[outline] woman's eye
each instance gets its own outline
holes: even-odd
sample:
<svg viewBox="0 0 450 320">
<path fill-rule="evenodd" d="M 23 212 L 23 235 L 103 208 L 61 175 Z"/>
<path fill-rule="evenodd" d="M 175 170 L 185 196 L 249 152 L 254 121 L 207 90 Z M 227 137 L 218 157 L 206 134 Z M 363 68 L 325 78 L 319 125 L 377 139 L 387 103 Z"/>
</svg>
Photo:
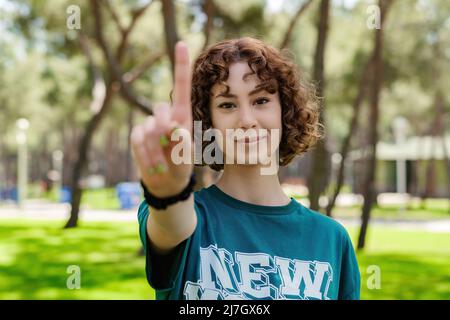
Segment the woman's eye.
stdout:
<svg viewBox="0 0 450 320">
<path fill-rule="evenodd" d="M 229 103 L 224 103 L 220 105 L 219 104 L 219 108 L 226 109 L 231 109 L 233 106 L 233 104 Z"/>
<path fill-rule="evenodd" d="M 262 105 L 260 104 L 265 104 L 270 101 L 266 98 L 259 98 L 261 99 L 257 99 L 255 102 L 255 104 Z"/>
</svg>

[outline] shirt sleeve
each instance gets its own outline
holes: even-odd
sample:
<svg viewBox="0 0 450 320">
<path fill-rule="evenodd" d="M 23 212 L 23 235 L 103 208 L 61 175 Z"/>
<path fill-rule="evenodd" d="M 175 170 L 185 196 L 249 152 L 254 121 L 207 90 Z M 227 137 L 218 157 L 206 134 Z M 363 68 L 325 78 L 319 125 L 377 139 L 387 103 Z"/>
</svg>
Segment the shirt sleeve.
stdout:
<svg viewBox="0 0 450 320">
<path fill-rule="evenodd" d="M 180 275 L 183 266 L 186 260 L 187 251 L 192 237 L 190 237 L 181 243 L 168 254 L 162 255 L 155 253 L 149 244 L 149 241 L 147 233 L 147 222 L 149 214 L 149 208 L 145 200 L 141 204 L 138 211 L 139 232 L 141 241 L 143 246 L 146 258 L 146 273 L 147 281 L 153 289 L 160 291 L 160 293 L 170 291 L 174 288 L 176 281 Z M 164 293 L 163 296 L 167 296 Z"/>
<path fill-rule="evenodd" d="M 361 285 L 360 274 L 359 268 L 354 249 L 350 238 L 346 230 L 343 241 L 343 252 L 341 269 L 339 290 L 338 299 L 341 300 L 360 300 L 360 289 Z"/>
</svg>

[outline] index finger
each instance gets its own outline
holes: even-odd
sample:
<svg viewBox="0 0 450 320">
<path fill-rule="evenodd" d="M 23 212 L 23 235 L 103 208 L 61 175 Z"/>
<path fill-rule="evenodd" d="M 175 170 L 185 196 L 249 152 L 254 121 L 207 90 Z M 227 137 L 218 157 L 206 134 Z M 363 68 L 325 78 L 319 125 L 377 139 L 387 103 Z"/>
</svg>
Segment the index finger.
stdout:
<svg viewBox="0 0 450 320">
<path fill-rule="evenodd" d="M 180 123 L 191 126 L 192 119 L 191 96 L 191 70 L 189 58 L 188 49 L 185 43 L 181 41 L 178 41 L 175 47 L 175 64 L 174 87 L 173 114 L 173 118 Z"/>
</svg>

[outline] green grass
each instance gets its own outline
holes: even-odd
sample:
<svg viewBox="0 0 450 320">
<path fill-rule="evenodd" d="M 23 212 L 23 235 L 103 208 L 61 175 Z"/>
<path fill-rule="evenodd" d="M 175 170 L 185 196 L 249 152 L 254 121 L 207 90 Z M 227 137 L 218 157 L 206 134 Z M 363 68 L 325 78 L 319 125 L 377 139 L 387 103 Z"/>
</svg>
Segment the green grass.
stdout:
<svg viewBox="0 0 450 320">
<path fill-rule="evenodd" d="M 101 189 L 84 190 L 82 198 L 82 204 L 91 209 L 120 209 L 120 205 L 119 200 L 117 196 L 115 188 L 105 188 Z"/>
<path fill-rule="evenodd" d="M 146 281 L 144 269 L 145 264 L 144 257 L 136 255 L 140 246 L 137 223 L 92 223 L 83 223 L 76 229 L 62 230 L 63 221 L 0 220 L 0 299 L 154 299 L 154 293 Z M 362 277 L 362 299 L 450 299 L 450 234 L 406 231 L 400 231 L 383 227 L 373 227 L 369 229 L 366 251 L 357 253 Z M 70 290 L 66 288 L 67 267 L 71 265 L 78 265 L 81 269 L 81 290 Z M 368 265 L 378 265 L 381 270 L 381 289 L 367 289 L 366 283 L 370 275 L 366 272 Z M 355 239 L 358 229 L 349 229 L 351 236 Z"/>
<path fill-rule="evenodd" d="M 100 189 L 87 189 L 83 190 L 82 198 L 81 203 L 86 208 L 93 209 L 116 210 L 120 209 L 120 203 L 115 188 L 102 188 Z M 53 202 L 58 202 L 59 196 L 54 188 L 47 193 L 40 196 L 43 198 Z"/>
<path fill-rule="evenodd" d="M 450 233 L 436 233 L 416 231 L 401 231 L 390 228 L 377 226 L 369 229 L 367 240 L 367 246 L 364 251 L 357 254 L 360 267 L 363 299 L 450 299 Z M 371 264 L 379 267 L 381 272 L 381 289 L 375 289 L 369 290 L 367 284 L 372 273 L 366 271 Z M 359 230 L 353 228 L 349 230 L 352 239 L 356 239 Z"/>
<path fill-rule="evenodd" d="M 137 232 L 137 223 L 82 223 L 79 228 L 64 230 L 60 229 L 64 222 L 22 221 L 0 220 L 0 299 L 148 299 L 153 297 L 153 290 L 147 285 L 144 268 L 144 258 L 137 255 L 140 244 Z M 68 277 L 67 268 L 71 265 L 78 265 L 81 269 L 81 290 L 70 290 L 65 286 Z"/>
</svg>

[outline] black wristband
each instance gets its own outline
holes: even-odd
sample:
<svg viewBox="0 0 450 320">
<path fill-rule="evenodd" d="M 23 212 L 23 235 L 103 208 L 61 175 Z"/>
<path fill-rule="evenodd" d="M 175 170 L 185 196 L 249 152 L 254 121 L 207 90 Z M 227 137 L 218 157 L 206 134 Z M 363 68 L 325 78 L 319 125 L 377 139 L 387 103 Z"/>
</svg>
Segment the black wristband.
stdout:
<svg viewBox="0 0 450 320">
<path fill-rule="evenodd" d="M 187 186 L 178 194 L 165 198 L 159 198 L 151 194 L 147 189 L 144 184 L 142 180 L 140 182 L 143 189 L 145 199 L 148 205 L 156 209 L 166 209 L 170 205 L 174 204 L 174 203 L 188 199 L 193 190 L 196 183 L 195 175 L 196 174 L 192 173 L 190 180 Z"/>
</svg>

